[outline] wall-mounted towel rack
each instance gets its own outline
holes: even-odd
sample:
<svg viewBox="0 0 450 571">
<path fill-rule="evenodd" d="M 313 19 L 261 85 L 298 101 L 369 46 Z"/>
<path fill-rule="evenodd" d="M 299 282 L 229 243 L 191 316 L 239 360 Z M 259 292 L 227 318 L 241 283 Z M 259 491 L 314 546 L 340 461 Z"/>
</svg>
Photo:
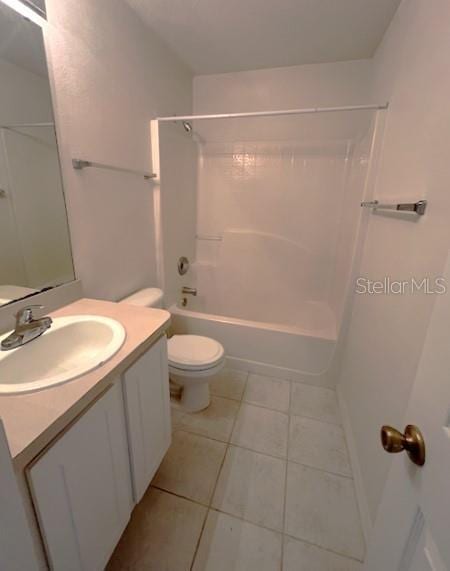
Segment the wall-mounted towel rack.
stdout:
<svg viewBox="0 0 450 571">
<path fill-rule="evenodd" d="M 361 202 L 361 207 L 372 208 L 370 209 L 377 210 L 381 209 L 386 210 L 392 210 L 406 212 L 411 212 L 421 216 L 425 214 L 427 204 L 427 200 L 420 200 L 414 203 L 392 203 L 394 204 L 381 203 L 377 200 Z"/>
<path fill-rule="evenodd" d="M 52 122 L 43 122 L 39 123 L 22 123 L 10 124 L 0 125 L 0 128 L 9 129 L 29 128 L 40 127 L 50 127 L 54 128 L 55 126 L 56 125 Z"/>
<path fill-rule="evenodd" d="M 146 180 L 156 178 L 156 174 L 145 171 L 141 171 L 119 167 L 91 161 L 80 159 L 72 159 L 72 165 L 75 170 L 81 170 L 85 168 L 98 168 L 103 169 L 142 176 Z"/>
</svg>

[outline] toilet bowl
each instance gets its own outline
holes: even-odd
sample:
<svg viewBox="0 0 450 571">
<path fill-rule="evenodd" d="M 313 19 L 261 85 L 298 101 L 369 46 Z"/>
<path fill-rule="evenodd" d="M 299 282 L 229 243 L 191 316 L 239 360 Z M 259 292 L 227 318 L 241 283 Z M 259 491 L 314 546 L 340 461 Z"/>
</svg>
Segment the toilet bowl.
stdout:
<svg viewBox="0 0 450 571">
<path fill-rule="evenodd" d="M 197 412 L 207 407 L 210 402 L 209 382 L 223 367 L 225 363 L 225 352 L 223 346 L 215 340 L 207 337 L 195 335 L 184 334 L 172 336 L 168 341 L 168 353 L 169 373 L 171 381 L 181 387 L 180 407 L 189 412 Z M 163 291 L 157 288 L 148 288 L 139 291 L 128 297 L 123 299 L 122 302 L 143 307 L 162 308 L 163 304 Z"/>
<path fill-rule="evenodd" d="M 209 385 L 209 380 L 223 368 L 225 360 L 225 354 L 222 345 L 213 339 L 195 335 L 175 335 L 168 340 L 168 352 L 169 372 L 171 380 L 182 387 L 180 404 L 183 409 L 192 412 L 200 411 L 208 406 L 210 402 Z"/>
</svg>

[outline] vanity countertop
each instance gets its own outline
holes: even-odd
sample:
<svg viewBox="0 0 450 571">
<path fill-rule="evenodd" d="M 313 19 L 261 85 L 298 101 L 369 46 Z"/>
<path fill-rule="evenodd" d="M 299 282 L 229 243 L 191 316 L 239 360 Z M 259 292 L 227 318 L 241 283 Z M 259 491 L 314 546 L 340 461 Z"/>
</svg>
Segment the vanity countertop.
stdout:
<svg viewBox="0 0 450 571">
<path fill-rule="evenodd" d="M 99 395 L 164 333 L 170 322 L 170 313 L 164 310 L 136 307 L 128 304 L 86 299 L 81 299 L 57 310 L 49 315 L 56 317 L 72 315 L 96 315 L 110 317 L 122 323 L 126 330 L 126 339 L 120 350 L 104 364 L 77 378 L 60 385 L 21 395 L 0 395 L 0 417 L 3 421 L 12 457 L 17 470 L 21 470 L 88 406 Z"/>
</svg>

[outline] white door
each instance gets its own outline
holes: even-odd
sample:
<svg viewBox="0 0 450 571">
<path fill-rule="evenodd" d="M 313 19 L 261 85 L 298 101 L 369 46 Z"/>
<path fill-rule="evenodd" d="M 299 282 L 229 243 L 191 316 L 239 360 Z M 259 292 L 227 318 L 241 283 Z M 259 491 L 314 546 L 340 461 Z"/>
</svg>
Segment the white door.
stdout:
<svg viewBox="0 0 450 571">
<path fill-rule="evenodd" d="M 422 433 L 425 441 L 426 453 L 425 465 L 421 468 L 411 462 L 405 452 L 393 456 L 391 470 L 386 484 L 368 551 L 364 571 L 450 571 L 450 289 L 446 294 L 437 296 L 406 416 L 395 428 L 403 430 L 405 424 L 415 424 Z M 450 264 L 447 260 L 446 277 L 447 287 L 450 287 Z"/>
<path fill-rule="evenodd" d="M 170 445 L 171 439 L 170 404 L 168 365 L 167 354 L 167 340 L 164 336 L 156 343 L 125 372 L 123 381 L 128 432 L 132 471 L 134 498 L 136 503 L 140 501 L 152 479 Z"/>
<path fill-rule="evenodd" d="M 30 468 L 28 474 L 34 503 L 52 571 L 103 571 L 129 519 L 132 507 L 131 496 L 131 486 L 121 385 L 117 381 L 106 393 L 51 446 Z"/>
</svg>

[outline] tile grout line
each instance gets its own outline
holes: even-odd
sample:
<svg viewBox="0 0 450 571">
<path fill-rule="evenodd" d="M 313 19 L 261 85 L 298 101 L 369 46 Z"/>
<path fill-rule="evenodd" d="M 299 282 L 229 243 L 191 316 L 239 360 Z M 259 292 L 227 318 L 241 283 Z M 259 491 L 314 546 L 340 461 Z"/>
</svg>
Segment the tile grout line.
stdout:
<svg viewBox="0 0 450 571">
<path fill-rule="evenodd" d="M 363 563 L 364 561 L 353 556 L 347 555 L 324 546 L 317 543 L 314 543 L 309 540 L 302 538 L 297 537 L 287 533 L 282 534 L 288 538 L 317 548 L 337 556 L 354 561 L 358 563 Z"/>
<path fill-rule="evenodd" d="M 206 510 L 205 516 L 202 525 L 198 539 L 195 548 L 191 563 L 189 569 L 192 571 L 194 566 L 198 551 L 200 544 L 204 531 L 210 510 L 209 506 Z"/>
<path fill-rule="evenodd" d="M 211 505 L 210 507 L 210 511 L 214 511 L 222 514 L 227 515 L 234 519 L 247 523 L 255 527 L 263 529 L 277 535 L 281 536 L 283 535 L 283 531 L 279 529 L 276 529 L 260 523 L 256 523 L 253 521 L 241 515 L 237 515 L 232 512 L 222 508 L 215 507 Z"/>
<path fill-rule="evenodd" d="M 207 509 L 208 511 L 212 511 L 227 515 L 233 518 L 263 529 L 279 535 L 283 535 L 283 532 L 279 529 L 272 528 L 262 524 L 258 523 L 239 515 L 233 513 L 222 508 L 218 508 L 211 505 L 208 505 L 192 499 L 177 493 L 160 488 L 152 485 L 151 487 L 159 491 L 176 497 L 187 501 L 194 504 Z M 306 541 L 305 539 L 300 541 Z M 293 535 L 292 537 L 296 539 Z"/>
<path fill-rule="evenodd" d="M 336 427 L 343 429 L 342 423 L 338 421 L 336 422 L 317 417 L 311 416 L 305 414 L 295 413 L 292 409 L 291 405 L 287 410 L 282 410 L 278 409 L 259 403 L 252 401 L 247 401 L 242 397 L 240 400 L 226 396 L 211 393 L 211 396 L 222 399 L 229 400 L 243 404 L 256 407 L 275 412 L 288 416 L 295 416 L 312 420 Z M 283 381 L 288 382 L 292 385 L 293 381 Z M 309 386 L 314 386 L 312 385 L 306 385 Z M 292 400 L 290 397 L 290 401 Z"/>
<path fill-rule="evenodd" d="M 353 475 L 347 475 L 308 464 L 289 458 L 289 450 L 286 457 L 280 456 L 275 456 L 266 452 L 247 447 L 240 444 L 236 444 L 230 441 L 226 442 L 222 440 L 202 434 L 194 432 L 183 427 L 184 428 L 178 428 L 173 432 L 183 432 L 200 438 L 204 438 L 219 443 L 227 445 L 226 450 L 230 447 L 239 448 L 277 460 L 285 461 L 314 470 L 328 474 L 352 480 L 354 480 Z M 289 440 L 289 431 L 288 433 L 288 442 Z"/>
<path fill-rule="evenodd" d="M 364 560 L 353 556 L 354 555 L 346 555 L 329 547 L 325 547 L 319 544 L 300 537 L 294 537 L 296 536 L 289 533 L 284 533 L 283 535 L 288 538 L 301 543 L 306 543 L 306 545 L 311 545 L 312 547 L 316 547 L 334 555 L 339 555 L 337 556 L 342 557 L 345 559 L 349 559 L 352 561 L 356 561 L 356 563 L 364 563 Z"/>
<path fill-rule="evenodd" d="M 269 411 L 275 412 L 288 416 L 289 414 L 289 410 L 282 410 L 274 408 L 252 401 L 244 401 L 243 399 L 242 403 L 248 406 L 252 406 L 266 410 L 271 410 Z"/>
<path fill-rule="evenodd" d="M 253 375 L 255 376 L 264 377 L 267 379 L 278 381 L 285 381 L 293 384 L 291 385 L 293 386 L 297 385 L 316 388 L 323 389 L 326 391 L 336 392 L 336 388 L 331 386 L 323 385 L 318 384 L 314 382 L 306 382 L 292 378 L 279 377 L 274 375 L 270 375 L 262 373 L 236 368 L 231 367 L 227 367 L 228 370 L 240 372 L 244 372 L 248 373 L 249 377 Z"/>
<path fill-rule="evenodd" d="M 279 412 L 279 413 L 289 417 L 293 416 L 297 418 L 301 418 L 311 420 L 318 422 L 341 429 L 344 433 L 342 425 L 333 423 L 312 417 L 303 415 L 288 413 L 283 413 L 280 411 L 266 407 L 263 407 L 256 405 L 251 404 L 250 406 L 254 406 L 266 410 L 270 410 L 274 412 Z M 216 437 L 200 432 L 196 432 L 189 426 L 185 426 L 181 424 L 176 426 L 172 426 L 172 432 L 181 431 L 187 432 L 191 434 L 196 434 L 196 435 L 205 437 L 218 442 L 227 443 L 229 440 L 222 440 Z M 240 404 L 249 405 L 249 403 L 242 401 L 233 400 L 232 401 Z M 275 456 L 271 454 L 265 453 L 267 455 L 280 458 L 279 456 Z M 240 410 L 240 405 L 238 410 Z M 248 448 L 250 450 L 254 450 L 249 448 Z"/>
<path fill-rule="evenodd" d="M 211 393 L 211 396 L 238 403 L 227 440 L 222 440 L 197 432 L 193 432 L 186 427 L 180 426 L 176 428 L 172 427 L 172 433 L 180 431 L 224 445 L 224 454 L 219 466 L 210 498 L 204 503 L 182 495 L 151 484 L 149 486 L 163 493 L 168 494 L 201 507 L 205 512 L 198 538 L 195 545 L 189 569 L 192 571 L 196 563 L 200 545 L 205 531 L 208 518 L 211 513 L 225 514 L 236 520 L 247 523 L 258 528 L 264 529 L 279 536 L 281 540 L 281 546 L 280 571 L 282 571 L 285 563 L 285 549 L 286 539 L 306 544 L 340 557 L 359 563 L 363 561 L 354 556 L 348 555 L 304 538 L 286 533 L 287 491 L 288 469 L 290 463 L 300 465 L 313 470 L 352 480 L 352 476 L 348 476 L 292 460 L 289 457 L 291 445 L 291 425 L 293 417 L 307 418 L 325 424 L 343 428 L 338 424 L 309 416 L 294 414 L 292 410 L 292 399 L 295 385 L 299 382 L 285 379 L 279 379 L 289 383 L 289 406 L 287 412 L 250 402 L 244 400 L 251 373 L 247 370 L 244 379 L 240 400 Z M 213 507 L 213 501 L 228 453 L 233 447 L 245 450 L 283 462 L 285 469 L 284 488 L 281 531 L 255 522 L 221 508 Z M 246 405 L 278 412 L 288 416 L 286 457 L 280 457 L 232 443 L 232 436 L 236 426 L 239 415 L 242 409 L 242 405 Z M 345 438 L 346 449 L 348 454 L 347 442 Z M 184 413 L 182 418 L 188 414 Z M 271 377 L 277 381 L 276 377 Z M 312 385 L 304 383 L 308 386 Z"/>
<path fill-rule="evenodd" d="M 352 478 L 342 474 L 338 474 L 330 471 L 300 463 L 289 459 L 290 431 L 290 424 L 292 416 L 304 416 L 302 415 L 296 415 L 291 413 L 291 406 L 289 407 L 288 446 L 288 452 L 287 457 L 283 459 L 255 450 L 233 444 L 230 441 L 232 432 L 237 421 L 237 417 L 242 404 L 248 403 L 242 399 L 245 392 L 245 386 L 241 399 L 240 404 L 233 422 L 233 427 L 230 434 L 230 438 L 225 442 L 218 440 L 216 441 L 226 444 L 226 453 L 232 447 L 241 448 L 279 460 L 283 460 L 286 466 L 284 503 L 283 510 L 284 510 L 283 525 L 285 522 L 285 515 L 287 495 L 287 467 L 289 462 L 300 464 L 312 469 L 338 476 Z M 295 541 L 299 541 L 316 547 L 339 556 L 344 557 L 359 562 L 356 558 L 335 551 L 321 545 L 315 544 L 305 539 L 293 536 L 282 531 L 267 527 L 258 523 L 253 522 L 243 517 L 219 508 L 214 508 L 211 504 L 208 508 L 207 515 L 212 511 L 229 515 L 234 518 L 251 524 L 274 533 L 280 534 L 282 545 L 282 559 L 284 555 L 284 545 L 286 537 L 292 538 Z M 334 426 L 339 426 L 333 423 L 310 417 L 303 417 L 308 418 Z M 201 434 L 191 433 L 202 438 L 209 438 L 212 440 L 217 440 Z M 292 401 L 292 381 L 290 384 L 290 405 Z M 222 462 L 216 482 L 216 486 L 223 466 Z M 186 499 L 195 503 L 200 503 L 187 497 Z M 199 504 L 205 507 L 208 507 L 204 504 Z M 263 409 L 269 407 L 259 407 Z M 238 399 L 229 399 L 233 401 Z M 225 452 L 224 459 L 227 456 Z M 201 533 L 203 535 L 203 527 Z M 186 429 L 185 432 L 190 432 Z M 212 497 L 214 497 L 214 491 Z"/>
<path fill-rule="evenodd" d="M 247 401 L 243 399 L 243 397 L 239 400 L 228 396 L 224 396 L 219 394 L 211 394 L 212 397 L 219 398 L 236 402 L 247 405 L 253 406 L 267 410 L 272 410 L 270 411 L 281 413 L 279 414 L 289 415 L 289 410 L 283 410 L 277 409 L 252 401 Z M 287 382 L 289 381 L 284 381 Z"/>
<path fill-rule="evenodd" d="M 176 497 L 193 503 L 200 506 L 208 509 L 209 508 L 209 504 L 200 501 L 184 495 L 161 487 L 150 483 L 150 487 L 157 490 L 171 495 Z"/>
<path fill-rule="evenodd" d="M 290 380 L 273 378 L 273 380 L 280 380 L 290 384 L 290 405 L 287 411 L 273 408 L 266 405 L 251 401 L 247 401 L 244 399 L 245 391 L 245 387 L 242 395 L 239 399 L 212 392 L 210 396 L 219 398 L 257 407 L 276 412 L 289 416 L 291 415 L 309 419 L 339 427 L 339 428 L 343 429 L 342 422 L 336 422 L 313 416 L 296 413 L 292 409 L 292 388 L 294 384 L 305 384 Z M 244 385 L 246 387 L 249 377 L 252 373 L 248 373 Z M 325 387 L 315 387 L 315 385 L 307 384 L 305 385 L 309 387 L 322 388 L 327 388 Z M 335 389 L 328 388 L 326 389 L 335 393 L 336 393 Z M 186 412 L 184 416 L 189 413 Z"/>
<path fill-rule="evenodd" d="M 287 495 L 288 460 L 289 456 L 290 440 L 290 436 L 291 414 L 288 413 L 288 420 L 287 443 L 285 466 L 284 491 L 283 504 L 282 526 L 281 547 L 281 553 L 280 570 L 283 571 L 284 563 L 284 553 L 285 539 L 286 519 Z M 291 406 L 292 392 L 292 382 L 290 382 L 289 389 L 289 406 L 288 410 L 290 411 Z"/>
<path fill-rule="evenodd" d="M 289 414 L 291 416 L 295 416 L 297 417 L 315 421 L 332 426 L 337 427 L 343 430 L 343 427 L 341 423 L 332 422 L 324 419 L 306 415 L 304 414 L 300 414 L 290 411 Z"/>
<path fill-rule="evenodd" d="M 292 417 L 305 418 L 328 425 L 334 426 L 342 429 L 341 424 L 315 417 L 302 414 L 295 414 L 292 409 L 293 380 L 281 379 L 285 382 L 289 382 L 289 405 L 287 412 L 267 406 L 245 400 L 245 394 L 251 372 L 247 372 L 240 400 L 212 393 L 212 396 L 239 403 L 229 435 L 226 441 L 200 433 L 193 432 L 187 427 L 179 426 L 178 430 L 225 444 L 225 451 L 208 505 L 184 496 L 180 497 L 207 508 L 205 518 L 196 547 L 190 569 L 193 568 L 209 514 L 213 511 L 226 514 L 234 518 L 274 533 L 280 534 L 281 540 L 281 558 L 280 565 L 282 570 L 284 562 L 284 552 L 285 538 L 290 538 L 295 541 L 299 541 L 319 548 L 341 557 L 360 562 L 356 557 L 350 556 L 299 537 L 292 536 L 286 532 L 287 486 L 287 477 L 289 463 L 297 464 L 317 471 L 352 480 L 351 476 L 312 466 L 289 458 L 289 453 L 291 441 L 291 427 Z M 284 461 L 285 467 L 285 479 L 283 505 L 283 520 L 282 531 L 270 528 L 219 508 L 213 507 L 212 503 L 227 455 L 231 447 L 241 448 L 257 454 Z M 231 442 L 232 437 L 242 405 L 248 405 L 280 413 L 288 416 L 287 452 L 285 458 L 271 455 L 264 452 L 236 444 Z M 171 492 L 161 489 L 167 493 Z"/>
<path fill-rule="evenodd" d="M 255 522 L 235 514 L 200 502 L 179 494 L 151 485 L 151 487 L 165 493 L 193 503 L 207 509 L 207 514 L 212 511 L 223 514 L 228 515 L 233 518 L 243 522 L 248 523 L 254 526 L 279 535 L 283 538 L 287 538 L 304 543 L 344 558 L 350 559 L 359 563 L 363 562 L 363 561 L 355 557 L 334 550 L 318 543 L 315 543 L 305 538 L 298 537 L 290 534 Z"/>
<path fill-rule="evenodd" d="M 290 411 L 288 416 L 297 416 L 295 417 L 311 420 L 335 427 L 337 427 L 343 430 L 343 428 L 342 424 L 329 421 L 319 418 L 302 414 L 297 414 Z"/>
<path fill-rule="evenodd" d="M 197 542 L 192 561 L 190 568 L 190 571 L 192 571 L 195 563 L 199 548 L 206 524 L 207 519 L 212 508 L 212 504 L 218 483 L 225 461 L 228 451 L 230 447 L 230 441 L 232 436 L 239 412 L 241 408 L 243 398 L 249 377 L 249 373 L 247 373 L 245 380 L 243 389 L 241 399 L 235 415 L 226 445 L 224 454 L 219 468 L 214 486 L 209 500 L 208 507 L 203 525 Z"/>
<path fill-rule="evenodd" d="M 323 418 L 319 418 L 316 416 L 311 416 L 293 411 L 291 406 L 288 414 L 291 416 L 298 416 L 301 418 L 307 418 L 310 420 L 317 420 L 317 422 L 322 422 L 325 424 L 331 424 L 331 426 L 337 426 L 343 430 L 342 422 L 334 422 L 331 420 L 326 420 Z"/>
<path fill-rule="evenodd" d="M 236 444 L 230 441 L 219 440 L 215 438 L 191 431 L 184 428 L 180 428 L 175 431 L 178 432 L 184 432 L 194 436 L 198 436 L 198 437 L 207 439 L 216 442 L 234 447 L 239 448 L 269 457 L 274 459 L 281 460 L 285 460 L 285 456 L 278 456 L 247 447 L 239 444 Z"/>
<path fill-rule="evenodd" d="M 305 468 L 313 470 L 334 476 L 347 479 L 353 481 L 354 480 L 353 476 L 346 475 L 341 473 L 335 472 L 307 464 L 303 462 L 301 462 L 287 458 L 288 463 L 289 463 L 301 466 Z"/>
</svg>

